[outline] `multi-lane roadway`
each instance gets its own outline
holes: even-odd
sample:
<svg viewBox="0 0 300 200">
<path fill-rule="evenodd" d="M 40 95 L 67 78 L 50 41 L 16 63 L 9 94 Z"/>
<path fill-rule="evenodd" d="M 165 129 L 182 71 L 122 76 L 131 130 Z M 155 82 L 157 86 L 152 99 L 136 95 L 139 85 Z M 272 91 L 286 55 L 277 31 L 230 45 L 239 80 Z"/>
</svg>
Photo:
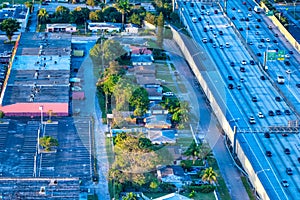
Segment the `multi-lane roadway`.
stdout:
<svg viewBox="0 0 300 200">
<path fill-rule="evenodd" d="M 221 7 L 204 5 L 198 2 L 179 2 L 182 20 L 186 23 L 187 28 L 194 39 L 209 55 L 217 67 L 215 73 L 219 74 L 222 78 L 217 87 L 225 90 L 222 101 L 226 102 L 227 111 L 226 116 L 233 126 L 237 127 L 239 131 L 238 138 L 240 142 L 244 144 L 249 159 L 267 192 L 270 199 L 297 199 L 298 195 L 300 178 L 300 165 L 298 161 L 300 145 L 298 134 L 289 134 L 283 137 L 282 132 L 271 133 L 269 138 L 264 132 L 270 127 L 283 127 L 288 126 L 288 121 L 297 120 L 298 118 L 294 111 L 299 105 L 300 92 L 296 85 L 299 80 L 298 63 L 297 59 L 298 53 L 292 49 L 280 33 L 270 23 L 263 14 L 257 14 L 249 9 L 255 6 L 248 2 L 244 6 L 242 1 L 236 2 L 230 1 L 228 5 L 227 16 L 223 15 Z M 268 69 L 266 73 L 263 69 L 263 57 L 265 52 L 270 49 L 275 50 L 286 50 L 284 61 L 267 61 Z M 276 83 L 278 74 L 285 77 L 285 84 L 281 85 Z M 292 168 L 293 175 L 288 175 L 287 168 Z M 281 180 L 286 180 L 289 186 L 284 185 Z M 285 149 L 291 150 L 289 155 Z M 289 65 L 284 62 L 289 60 Z"/>
</svg>

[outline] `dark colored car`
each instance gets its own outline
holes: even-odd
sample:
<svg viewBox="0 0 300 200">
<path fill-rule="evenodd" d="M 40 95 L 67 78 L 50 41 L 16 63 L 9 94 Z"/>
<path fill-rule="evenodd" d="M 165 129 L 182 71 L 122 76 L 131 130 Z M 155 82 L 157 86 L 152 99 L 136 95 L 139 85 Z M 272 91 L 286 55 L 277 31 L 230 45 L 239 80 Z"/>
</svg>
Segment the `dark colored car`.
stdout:
<svg viewBox="0 0 300 200">
<path fill-rule="evenodd" d="M 267 149 L 266 154 L 267 157 L 272 157 L 272 155 L 271 151 L 268 151 Z"/>
<path fill-rule="evenodd" d="M 261 19 L 259 18 L 258 17 L 257 22 L 261 22 Z"/>
<path fill-rule="evenodd" d="M 240 67 L 240 71 L 243 72 L 247 71 L 246 70 L 244 67 Z"/>
<path fill-rule="evenodd" d="M 266 42 L 265 41 L 263 38 L 259 40 L 262 42 Z"/>
<path fill-rule="evenodd" d="M 265 132 L 264 135 L 265 138 L 270 138 L 270 133 L 269 132 Z"/>
<path fill-rule="evenodd" d="M 257 97 L 252 97 L 252 101 L 255 102 L 257 102 Z"/>
<path fill-rule="evenodd" d="M 273 35 L 276 37 L 280 36 L 276 33 L 276 34 Z"/>
<path fill-rule="evenodd" d="M 204 28 L 204 32 L 207 32 L 207 28 L 205 26 Z"/>
<path fill-rule="evenodd" d="M 235 66 L 235 63 L 234 62 L 230 62 L 230 66 L 233 66 L 231 67 Z"/>
<path fill-rule="evenodd" d="M 289 148 L 285 148 L 284 151 L 285 154 L 289 155 L 290 153 L 290 149 Z"/>
<path fill-rule="evenodd" d="M 287 167 L 286 169 L 286 173 L 289 175 L 293 175 L 293 172 L 291 168 Z"/>
<path fill-rule="evenodd" d="M 260 78 L 262 80 L 266 80 L 265 76 L 262 75 Z"/>
<path fill-rule="evenodd" d="M 259 57 L 261 57 L 263 55 L 260 53 L 255 54 Z"/>
<path fill-rule="evenodd" d="M 250 65 L 255 65 L 255 62 L 252 60 L 250 60 Z"/>
<path fill-rule="evenodd" d="M 231 19 L 234 20 L 236 20 L 236 17 L 233 16 Z"/>
<path fill-rule="evenodd" d="M 274 111 L 276 112 L 276 115 L 281 115 L 281 111 L 279 110 Z"/>
<path fill-rule="evenodd" d="M 202 21 L 202 18 L 200 17 L 198 17 L 198 21 Z"/>
<path fill-rule="evenodd" d="M 278 102 L 282 101 L 281 100 L 281 98 L 277 96 L 276 98 L 275 96 L 275 100 Z"/>
<path fill-rule="evenodd" d="M 228 77 L 229 80 L 233 80 L 233 78 L 230 74 Z"/>
<path fill-rule="evenodd" d="M 254 26 L 258 29 L 261 27 L 258 25 Z"/>
<path fill-rule="evenodd" d="M 271 110 L 269 111 L 268 112 L 269 117 L 270 116 L 274 116 L 275 115 L 273 111 Z"/>
<path fill-rule="evenodd" d="M 283 112 L 287 115 L 291 115 L 291 114 L 290 110 L 286 110 Z"/>
<path fill-rule="evenodd" d="M 243 31 L 243 28 L 241 27 L 240 26 L 239 31 Z"/>
<path fill-rule="evenodd" d="M 194 7 L 194 3 L 191 2 L 190 5 L 192 7 Z"/>
<path fill-rule="evenodd" d="M 287 61 L 284 61 L 284 64 L 288 66 L 290 66 L 291 65 L 289 61 L 285 60 Z"/>
<path fill-rule="evenodd" d="M 300 84 L 298 82 L 296 85 L 297 88 L 300 88 Z"/>
<path fill-rule="evenodd" d="M 231 89 L 233 89 L 233 84 L 228 84 L 228 88 Z"/>
<path fill-rule="evenodd" d="M 223 31 L 219 31 L 219 34 L 222 35 L 223 35 Z"/>
<path fill-rule="evenodd" d="M 283 133 L 282 134 L 283 137 L 287 137 L 288 135 L 289 134 L 285 132 Z"/>
<path fill-rule="evenodd" d="M 201 5 L 201 9 L 204 10 L 205 9 L 204 5 Z"/>
</svg>

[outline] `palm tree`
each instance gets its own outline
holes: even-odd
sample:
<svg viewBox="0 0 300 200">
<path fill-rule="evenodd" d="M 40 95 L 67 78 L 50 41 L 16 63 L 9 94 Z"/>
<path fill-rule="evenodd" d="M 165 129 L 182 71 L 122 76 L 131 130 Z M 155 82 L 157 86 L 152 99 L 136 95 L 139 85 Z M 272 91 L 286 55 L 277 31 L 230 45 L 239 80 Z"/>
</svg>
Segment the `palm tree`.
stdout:
<svg viewBox="0 0 300 200">
<path fill-rule="evenodd" d="M 125 14 L 129 12 L 130 11 L 130 7 L 129 0 L 118 0 L 116 4 L 115 5 L 116 9 L 120 12 L 122 13 L 122 29 L 124 29 Z"/>
<path fill-rule="evenodd" d="M 33 7 L 33 2 L 27 1 L 23 4 L 27 7 L 25 8 L 29 8 L 30 9 L 30 13 L 32 13 L 33 9 L 32 11 Z"/>
<path fill-rule="evenodd" d="M 203 181 L 207 181 L 211 184 L 217 182 L 217 176 L 216 172 L 211 168 L 213 167 L 208 167 L 210 168 L 205 169 L 201 175 L 203 177 L 201 177 Z"/>
<path fill-rule="evenodd" d="M 199 146 L 197 146 L 194 140 L 193 140 L 189 147 L 188 148 L 184 153 L 184 155 L 189 156 L 187 157 L 192 157 L 193 159 L 193 164 L 195 164 L 195 160 L 199 157 L 200 150 Z"/>
<path fill-rule="evenodd" d="M 135 194 L 131 192 L 129 193 L 127 193 L 127 195 L 122 197 L 122 200 L 137 200 L 137 198 L 136 194 Z"/>
<path fill-rule="evenodd" d="M 43 24 L 47 22 L 49 16 L 45 8 L 43 8 L 39 10 L 38 17 L 40 23 Z"/>
</svg>

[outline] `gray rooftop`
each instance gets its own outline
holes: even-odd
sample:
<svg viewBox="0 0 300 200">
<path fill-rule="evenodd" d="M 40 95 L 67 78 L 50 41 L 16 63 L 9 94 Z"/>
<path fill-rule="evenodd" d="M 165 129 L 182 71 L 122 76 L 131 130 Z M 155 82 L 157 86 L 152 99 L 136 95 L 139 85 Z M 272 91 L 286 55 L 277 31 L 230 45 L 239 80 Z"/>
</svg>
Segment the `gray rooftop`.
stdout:
<svg viewBox="0 0 300 200">
<path fill-rule="evenodd" d="M 71 51 L 71 34 L 39 33 L 22 33 L 19 43 L 15 58 L 13 63 L 2 103 L 2 105 L 7 105 L 22 102 L 22 103 L 29 102 L 54 102 L 65 103 L 69 101 L 69 83 L 70 73 Z"/>
</svg>

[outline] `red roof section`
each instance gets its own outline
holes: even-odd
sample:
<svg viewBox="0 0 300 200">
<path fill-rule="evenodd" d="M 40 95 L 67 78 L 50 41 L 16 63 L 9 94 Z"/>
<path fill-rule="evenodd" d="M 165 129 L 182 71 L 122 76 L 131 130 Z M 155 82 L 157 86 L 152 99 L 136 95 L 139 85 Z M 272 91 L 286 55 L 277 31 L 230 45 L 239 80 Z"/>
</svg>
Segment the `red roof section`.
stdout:
<svg viewBox="0 0 300 200">
<path fill-rule="evenodd" d="M 130 46 L 132 54 L 140 54 L 140 51 L 144 53 L 142 54 L 152 54 L 152 51 L 146 48 L 139 47 L 135 46 Z"/>
<path fill-rule="evenodd" d="M 1 110 L 8 116 L 33 116 L 40 115 L 41 109 L 40 111 L 40 106 L 43 106 L 43 113 L 47 114 L 51 109 L 53 113 L 60 116 L 66 116 L 68 115 L 69 107 L 68 103 L 46 103 L 40 102 L 38 103 L 18 103 L 10 105 L 4 106 L 0 106 L 0 110 Z"/>
</svg>

